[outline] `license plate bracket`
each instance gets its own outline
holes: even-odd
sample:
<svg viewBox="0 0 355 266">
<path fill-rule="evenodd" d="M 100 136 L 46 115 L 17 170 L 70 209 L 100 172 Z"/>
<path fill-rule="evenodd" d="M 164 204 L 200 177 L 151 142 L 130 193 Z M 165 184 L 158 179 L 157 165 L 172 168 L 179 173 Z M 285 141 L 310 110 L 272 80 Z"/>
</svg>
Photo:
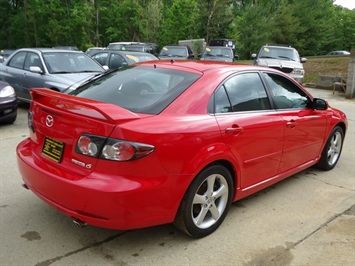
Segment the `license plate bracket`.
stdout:
<svg viewBox="0 0 355 266">
<path fill-rule="evenodd" d="M 42 149 L 42 155 L 58 163 L 60 163 L 60 162 L 62 158 L 64 147 L 64 143 L 60 141 L 50 138 L 46 136 L 44 140 L 44 141 Z"/>
</svg>

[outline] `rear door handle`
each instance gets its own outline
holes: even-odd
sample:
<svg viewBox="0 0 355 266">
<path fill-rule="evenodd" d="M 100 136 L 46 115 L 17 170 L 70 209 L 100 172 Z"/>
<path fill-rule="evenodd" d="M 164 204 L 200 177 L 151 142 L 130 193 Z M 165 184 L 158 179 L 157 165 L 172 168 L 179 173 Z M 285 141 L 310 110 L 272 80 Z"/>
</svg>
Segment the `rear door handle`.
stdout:
<svg viewBox="0 0 355 266">
<path fill-rule="evenodd" d="M 225 133 L 228 135 L 234 135 L 236 136 L 243 132 L 245 130 L 241 127 L 238 127 L 240 126 L 234 124 L 234 125 L 231 126 L 233 127 L 229 127 L 225 129 Z"/>
</svg>

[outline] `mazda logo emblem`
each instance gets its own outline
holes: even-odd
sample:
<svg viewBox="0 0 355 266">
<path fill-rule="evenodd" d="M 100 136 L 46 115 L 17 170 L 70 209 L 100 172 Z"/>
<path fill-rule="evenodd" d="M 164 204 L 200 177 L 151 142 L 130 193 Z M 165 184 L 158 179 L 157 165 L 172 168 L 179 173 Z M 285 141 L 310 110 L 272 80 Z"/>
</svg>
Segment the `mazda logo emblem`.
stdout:
<svg viewBox="0 0 355 266">
<path fill-rule="evenodd" d="M 54 123 L 54 120 L 52 116 L 51 115 L 47 115 L 46 120 L 46 126 L 48 127 L 52 127 Z"/>
</svg>

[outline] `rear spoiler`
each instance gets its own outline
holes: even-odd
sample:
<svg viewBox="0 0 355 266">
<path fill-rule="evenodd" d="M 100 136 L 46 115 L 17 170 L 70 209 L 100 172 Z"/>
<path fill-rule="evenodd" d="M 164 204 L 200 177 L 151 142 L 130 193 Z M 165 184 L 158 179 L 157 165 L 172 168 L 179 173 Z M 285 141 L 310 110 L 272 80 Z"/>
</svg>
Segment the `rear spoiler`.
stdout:
<svg viewBox="0 0 355 266">
<path fill-rule="evenodd" d="M 29 90 L 33 101 L 49 107 L 53 107 L 65 110 L 66 111 L 97 119 L 104 120 L 108 121 L 110 123 L 114 123 L 117 121 L 138 119 L 142 117 L 128 110 L 116 105 L 93 100 L 66 94 L 55 91 L 49 89 L 41 88 L 33 88 Z"/>
</svg>

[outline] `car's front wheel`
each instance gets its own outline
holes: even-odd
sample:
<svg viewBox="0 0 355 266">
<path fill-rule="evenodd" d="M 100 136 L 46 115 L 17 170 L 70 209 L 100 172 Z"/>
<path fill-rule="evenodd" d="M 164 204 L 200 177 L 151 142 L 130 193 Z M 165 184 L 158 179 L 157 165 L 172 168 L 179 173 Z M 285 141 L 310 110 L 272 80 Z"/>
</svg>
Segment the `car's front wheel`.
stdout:
<svg viewBox="0 0 355 266">
<path fill-rule="evenodd" d="M 344 132 L 342 128 L 340 126 L 336 126 L 332 131 L 330 135 L 322 152 L 320 160 L 317 165 L 320 168 L 324 170 L 330 170 L 334 168 L 338 161 L 339 160 L 343 145 L 344 136 Z"/>
<path fill-rule="evenodd" d="M 233 182 L 231 174 L 224 166 L 218 165 L 213 165 L 206 168 L 200 173 L 199 173 L 191 184 L 184 197 L 181 203 L 176 217 L 174 223 L 177 228 L 191 236 L 197 238 L 204 237 L 215 231 L 223 221 L 226 216 L 231 203 L 233 192 Z"/>
</svg>

